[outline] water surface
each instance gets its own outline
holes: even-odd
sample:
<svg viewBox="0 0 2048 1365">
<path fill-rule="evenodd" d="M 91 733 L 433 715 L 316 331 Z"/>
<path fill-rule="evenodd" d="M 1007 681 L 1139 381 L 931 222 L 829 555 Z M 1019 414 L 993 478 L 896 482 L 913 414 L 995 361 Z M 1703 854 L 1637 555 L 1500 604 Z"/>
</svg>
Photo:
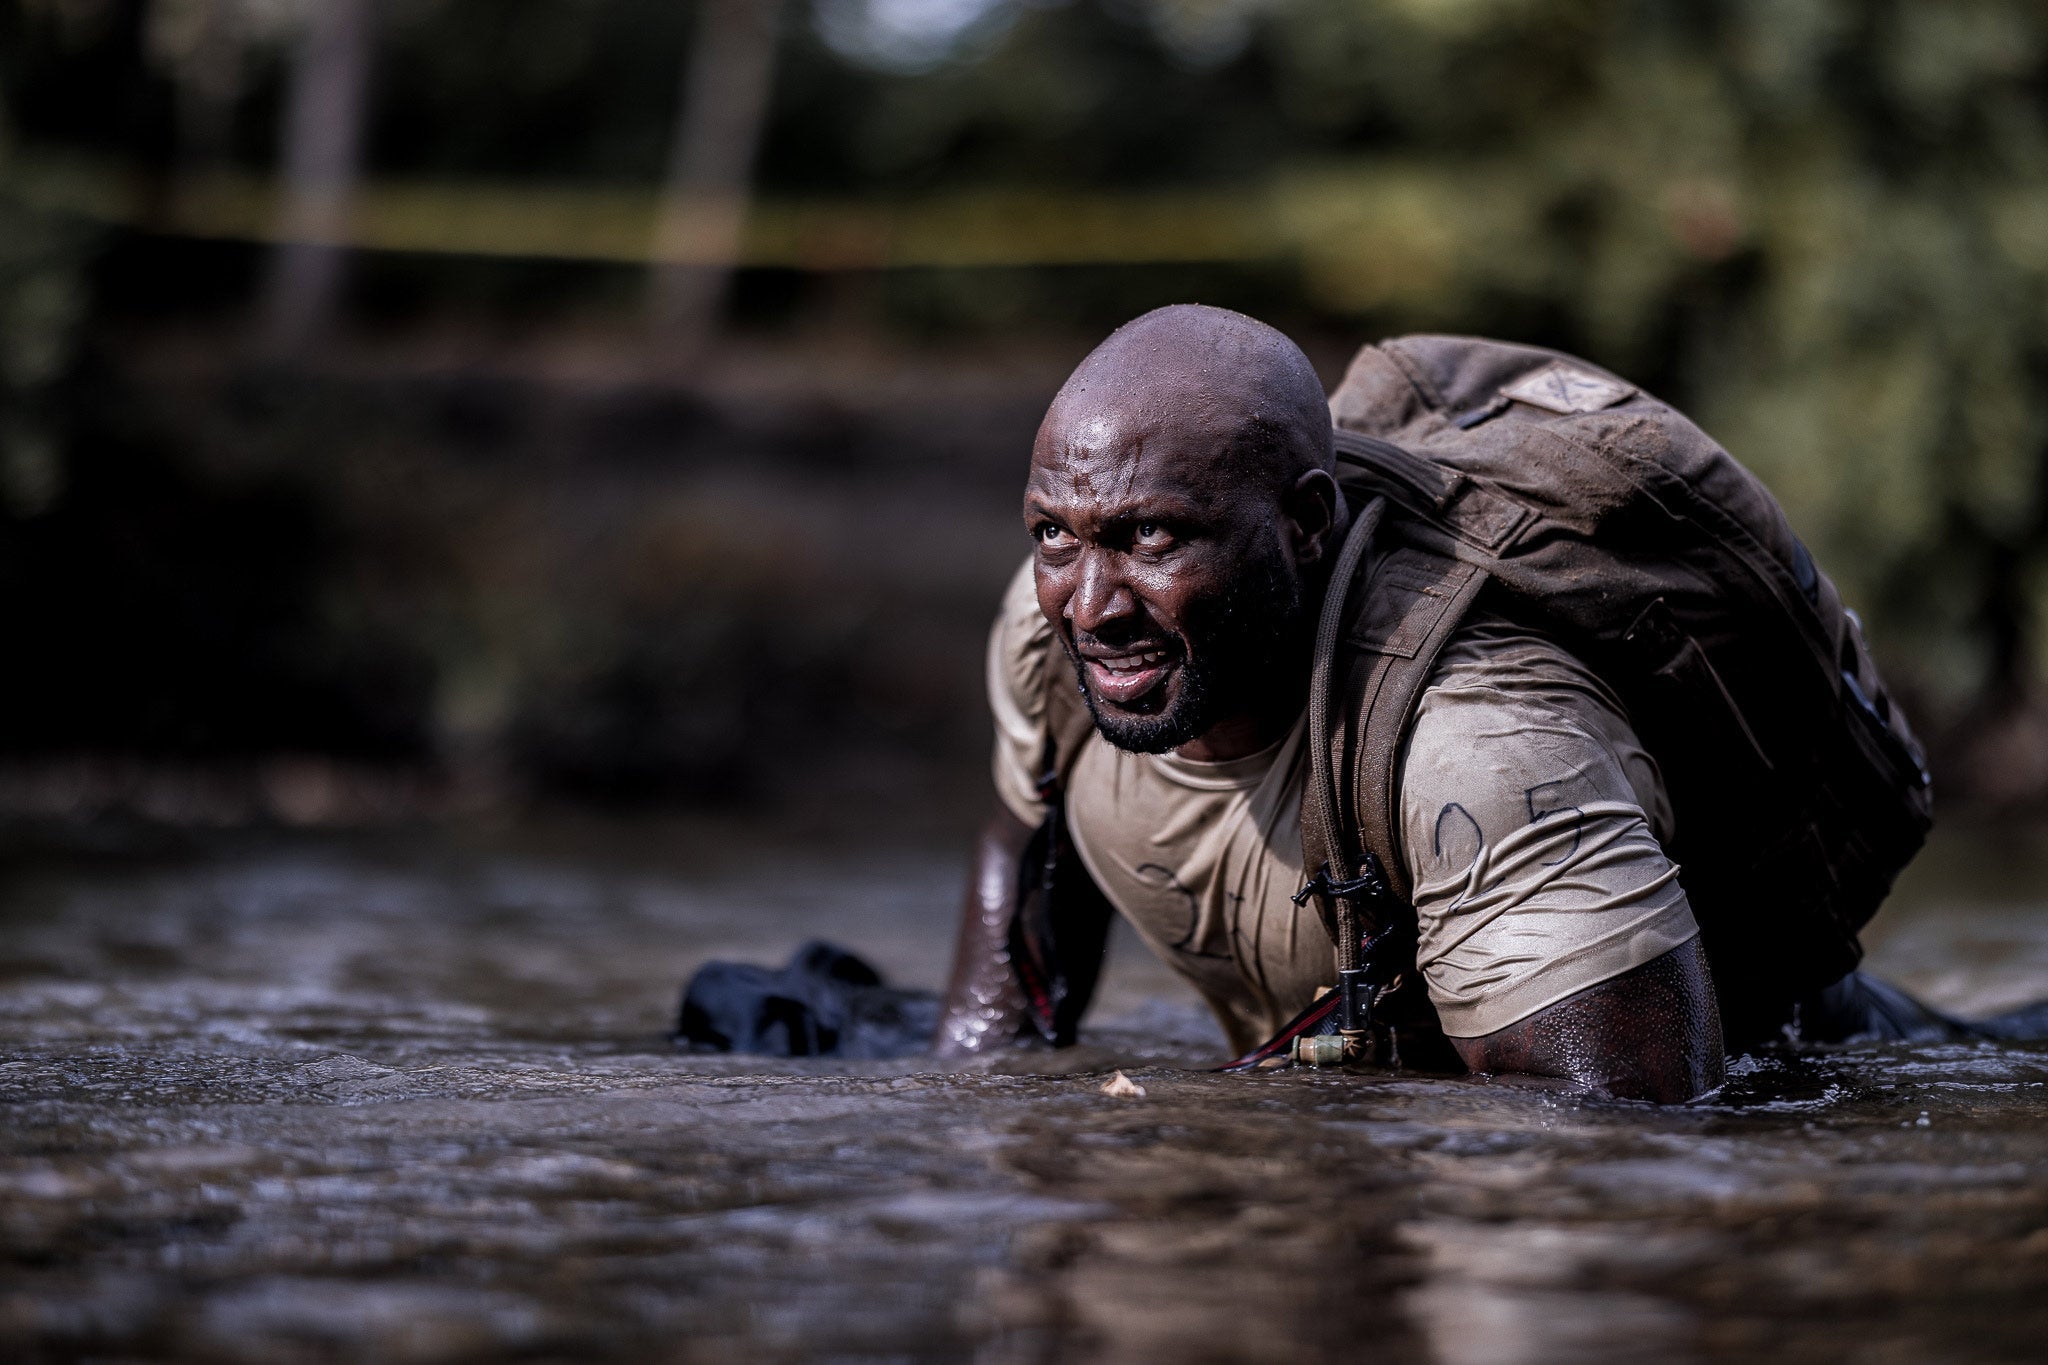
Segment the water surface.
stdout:
<svg viewBox="0 0 2048 1365">
<path fill-rule="evenodd" d="M 0 1347 L 6 1359 L 463 1360 L 1245 1360 L 1369 1351 L 1386 1360 L 2033 1360 L 2048 1326 L 2048 1046 L 1868 1047 L 1744 1059 L 1712 1103 L 1662 1110 L 1516 1086 L 1398 1076 L 1211 1075 L 1221 1037 L 1174 979 L 1124 939 L 1084 1048 L 943 1073 L 926 1063 L 779 1063 L 677 1054 L 663 1038 L 681 980 L 707 956 L 773 961 L 820 932 L 860 948 L 901 981 L 939 980 L 961 865 L 949 851 L 736 855 L 710 846 L 634 861 L 564 843 L 231 842 L 166 861 L 32 864 L 9 877 L 0 918 Z M 1956 841 L 1936 848 L 1873 930 L 1875 965 L 1949 1006 L 1991 1009 L 2048 994 L 2048 927 L 2031 847 Z M 1113 1066 L 1146 1088 L 1137 1100 L 1100 1092 Z"/>
</svg>

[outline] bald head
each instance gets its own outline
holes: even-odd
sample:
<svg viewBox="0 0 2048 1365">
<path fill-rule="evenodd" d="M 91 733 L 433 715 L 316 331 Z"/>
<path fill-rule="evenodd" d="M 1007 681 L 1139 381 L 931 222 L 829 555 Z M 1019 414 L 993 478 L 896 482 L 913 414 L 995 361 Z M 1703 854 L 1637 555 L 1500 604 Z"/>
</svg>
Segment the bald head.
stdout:
<svg viewBox="0 0 2048 1365">
<path fill-rule="evenodd" d="M 1054 399 L 1040 428 L 1038 447 L 1121 447 L 1135 459 L 1165 436 L 1181 460 L 1194 464 L 1213 461 L 1234 482 L 1248 481 L 1278 490 L 1312 469 L 1332 470 L 1331 417 L 1321 383 L 1301 349 L 1276 329 L 1239 313 L 1203 305 L 1174 305 L 1149 312 L 1118 329 L 1083 360 Z"/>
<path fill-rule="evenodd" d="M 1207 759 L 1229 758 L 1271 742 L 1298 713 L 1327 551 L 1345 512 L 1333 471 L 1331 419 L 1320 383 L 1303 353 L 1282 334 L 1244 315 L 1210 307 L 1178 306 L 1150 312 L 1113 333 L 1082 362 L 1057 395 L 1038 432 L 1025 499 L 1025 522 L 1037 544 L 1036 578 L 1040 607 L 1074 661 L 1099 730 L 1120 747 Z"/>
</svg>

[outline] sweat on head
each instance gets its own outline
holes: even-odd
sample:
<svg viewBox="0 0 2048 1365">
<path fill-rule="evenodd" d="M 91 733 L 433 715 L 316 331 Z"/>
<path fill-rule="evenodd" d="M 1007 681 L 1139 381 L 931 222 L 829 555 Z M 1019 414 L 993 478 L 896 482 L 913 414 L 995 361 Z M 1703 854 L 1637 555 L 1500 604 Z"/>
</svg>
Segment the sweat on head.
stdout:
<svg viewBox="0 0 2048 1365">
<path fill-rule="evenodd" d="M 1082 362 L 1055 398 L 1037 435 L 1025 501 L 1025 520 L 1038 544 L 1037 583 L 1040 605 L 1077 668 L 1089 706 L 1104 737 L 1125 749 L 1155 753 L 1197 743 L 1218 746 L 1217 758 L 1272 742 L 1300 707 L 1300 669 L 1285 666 L 1308 648 L 1317 574 L 1345 512 L 1334 478 L 1330 413 L 1320 381 L 1301 349 L 1279 332 L 1240 313 L 1182 304 L 1148 313 L 1115 332 Z"/>
</svg>

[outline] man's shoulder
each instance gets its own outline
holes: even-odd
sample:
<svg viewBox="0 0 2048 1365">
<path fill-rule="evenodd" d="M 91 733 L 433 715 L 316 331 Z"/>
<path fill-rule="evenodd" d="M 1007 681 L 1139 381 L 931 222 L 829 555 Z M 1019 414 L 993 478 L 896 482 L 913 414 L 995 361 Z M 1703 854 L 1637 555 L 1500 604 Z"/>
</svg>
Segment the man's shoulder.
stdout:
<svg viewBox="0 0 2048 1365">
<path fill-rule="evenodd" d="M 995 731 L 992 776 L 998 797 L 1017 818 L 1029 826 L 1043 818 L 1045 809 L 1037 790 L 1047 730 L 1044 666 L 1051 633 L 1038 612 L 1029 560 L 1012 577 L 1002 597 L 990 635 L 986 656 L 986 692 Z"/>
<path fill-rule="evenodd" d="M 989 681 L 992 694 L 999 691 L 1012 704 L 1032 716 L 1042 715 L 1045 665 L 1052 642 L 1052 631 L 1038 607 L 1031 559 L 1027 558 L 1006 584 L 992 626 L 989 654 Z"/>
<path fill-rule="evenodd" d="M 1607 683 L 1554 631 L 1541 623 L 1485 604 L 1474 607 L 1445 645 L 1418 696 L 1418 717 L 1451 701 L 1478 706 L 1520 708 L 1564 708 L 1573 712 L 1621 713 L 1621 703 Z"/>
<path fill-rule="evenodd" d="M 1609 686 L 1556 631 L 1535 620 L 1484 604 L 1475 607 L 1444 645 L 1418 695 L 1414 724 L 1453 705 L 1518 712 L 1563 709 L 1574 714 L 1621 712 L 1621 703 Z"/>
<path fill-rule="evenodd" d="M 1438 820 L 1452 805 L 1483 827 L 1511 828 L 1527 822 L 1558 801 L 1656 801 L 1659 781 L 1613 691 L 1557 635 L 1538 625 L 1496 612 L 1475 612 L 1448 644 L 1415 706 L 1396 777 L 1405 820 Z"/>
</svg>

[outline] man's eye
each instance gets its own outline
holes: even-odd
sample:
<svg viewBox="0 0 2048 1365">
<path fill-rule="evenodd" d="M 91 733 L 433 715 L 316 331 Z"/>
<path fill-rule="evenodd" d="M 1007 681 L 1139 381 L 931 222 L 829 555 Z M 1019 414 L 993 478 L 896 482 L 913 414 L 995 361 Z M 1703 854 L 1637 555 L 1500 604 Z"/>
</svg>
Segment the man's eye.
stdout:
<svg viewBox="0 0 2048 1365">
<path fill-rule="evenodd" d="M 1056 525 L 1048 524 L 1040 527 L 1038 531 L 1038 538 L 1042 544 L 1050 548 L 1056 548 L 1066 542 L 1068 538 L 1067 533 Z"/>
<path fill-rule="evenodd" d="M 1171 539 L 1166 529 L 1158 523 L 1146 522 L 1136 525 L 1135 538 L 1140 545 L 1157 546 Z"/>
</svg>

